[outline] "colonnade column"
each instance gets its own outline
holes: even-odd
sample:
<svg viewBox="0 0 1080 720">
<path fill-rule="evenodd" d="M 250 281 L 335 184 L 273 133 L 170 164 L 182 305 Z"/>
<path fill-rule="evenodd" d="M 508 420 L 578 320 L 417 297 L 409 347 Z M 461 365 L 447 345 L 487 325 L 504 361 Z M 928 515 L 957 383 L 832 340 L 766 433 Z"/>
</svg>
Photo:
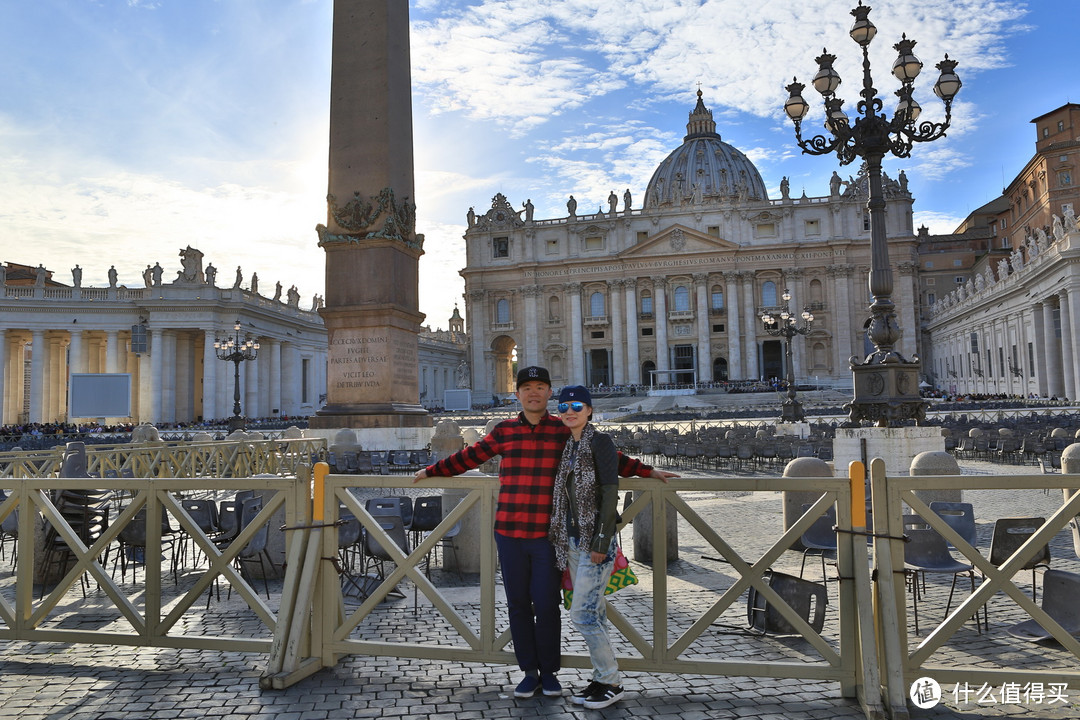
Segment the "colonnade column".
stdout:
<svg viewBox="0 0 1080 720">
<path fill-rule="evenodd" d="M 754 287 L 755 273 L 751 271 L 740 272 L 742 283 L 742 312 L 744 331 L 744 374 L 747 379 L 758 379 L 760 375 L 758 359 L 757 336 L 756 330 L 757 324 L 757 316 L 754 295 Z"/>
<path fill-rule="evenodd" d="M 21 421 L 26 399 L 25 394 L 24 381 L 25 351 L 26 343 L 24 337 L 20 335 L 8 343 L 5 392 L 3 396 L 4 414 L 6 418 L 5 423 L 16 423 Z"/>
<path fill-rule="evenodd" d="M 1034 347 L 1042 349 L 1046 349 L 1044 303 L 1038 302 L 1032 306 L 1033 320 L 1032 324 Z M 1036 374 L 1037 384 L 1036 392 L 1040 396 L 1048 396 L 1047 370 L 1046 351 L 1035 352 L 1035 367 L 1031 370 Z"/>
<path fill-rule="evenodd" d="M 1073 317 L 1070 296 L 1076 293 L 1064 290 L 1059 293 L 1060 313 L 1061 339 L 1060 347 L 1063 372 L 1064 377 L 1063 394 L 1071 400 L 1078 399 L 1074 393 L 1076 372 L 1072 362 L 1075 357 L 1073 353 L 1074 344 Z"/>
<path fill-rule="evenodd" d="M 666 371 L 670 369 L 667 330 L 666 292 L 667 284 L 666 278 L 653 278 L 656 343 L 656 371 Z M 662 382 L 671 382 L 672 378 L 665 373 L 660 375 Z"/>
<path fill-rule="evenodd" d="M 619 278 L 608 282 L 610 297 L 609 307 L 610 311 L 610 319 L 612 331 L 611 337 L 612 341 L 612 382 L 616 385 L 621 385 L 625 383 L 625 345 L 623 329 L 624 306 L 622 296 L 623 281 Z"/>
<path fill-rule="evenodd" d="M 282 386 L 281 397 L 281 405 L 282 413 L 292 416 L 298 414 L 299 405 L 297 401 L 300 379 L 298 373 L 297 350 L 293 342 L 283 341 L 280 346 L 281 360 L 281 373 L 285 381 Z"/>
<path fill-rule="evenodd" d="M 48 338 L 49 350 L 45 380 L 46 398 L 43 411 L 47 422 L 57 422 L 65 420 L 66 378 L 66 348 L 59 337 L 54 334 Z"/>
<path fill-rule="evenodd" d="M 1067 386 L 1069 398 L 1075 401 L 1080 400 L 1080 370 L 1074 366 L 1080 359 L 1080 327 L 1076 327 L 1080 320 L 1080 288 L 1071 288 L 1068 292 L 1071 343 L 1063 346 L 1063 354 L 1064 364 L 1068 366 L 1073 376 L 1073 384 Z"/>
<path fill-rule="evenodd" d="M 153 341 L 151 345 L 151 361 L 149 390 L 150 400 L 149 407 L 150 411 L 148 421 L 153 424 L 157 424 L 163 421 L 163 373 L 166 350 L 163 330 L 147 328 L 148 342 L 153 335 Z"/>
<path fill-rule="evenodd" d="M 1061 366 L 1060 340 L 1054 321 L 1053 306 L 1044 300 L 1043 324 L 1044 330 L 1044 349 L 1043 354 L 1046 368 L 1047 392 L 1048 396 L 1060 397 L 1064 395 L 1064 383 Z"/>
<path fill-rule="evenodd" d="M 106 373 L 119 373 L 118 331 L 115 330 L 106 330 Z"/>
<path fill-rule="evenodd" d="M 214 346 L 215 332 L 210 329 L 204 332 L 203 346 L 202 414 L 204 420 L 219 419 L 222 415 L 219 410 L 218 369 L 218 360 Z"/>
<path fill-rule="evenodd" d="M 744 380 L 747 374 L 743 371 L 741 326 L 739 310 L 741 306 L 739 299 L 739 272 L 727 272 L 723 274 L 725 282 L 726 327 L 728 339 L 728 378 L 735 380 Z"/>
<path fill-rule="evenodd" d="M 570 325 L 571 337 L 570 341 L 569 376 L 572 383 L 585 385 L 587 382 L 584 371 L 584 355 L 581 283 L 569 283 L 563 286 L 570 302 Z"/>
<path fill-rule="evenodd" d="M 524 298 L 525 345 L 523 354 L 520 347 L 518 354 L 519 366 L 523 366 L 521 361 L 524 360 L 524 366 L 540 365 L 540 328 L 538 306 L 538 302 L 541 291 L 539 287 L 533 286 L 527 286 L 522 289 L 522 294 Z"/>
<path fill-rule="evenodd" d="M 0 328 L 0 425 L 10 424 L 14 422 L 7 419 L 7 401 L 8 395 L 5 391 L 7 387 L 8 351 L 6 332 L 6 328 Z"/>
<path fill-rule="evenodd" d="M 243 362 L 241 369 L 241 378 L 242 416 L 249 418 L 255 418 L 263 416 L 259 402 L 259 382 L 260 374 L 258 356 L 256 360 Z"/>
<path fill-rule="evenodd" d="M 269 353 L 269 413 L 272 417 L 277 411 L 277 417 L 282 417 L 283 413 L 281 400 L 282 396 L 281 391 L 282 381 L 281 344 L 277 339 L 265 339 L 262 346 Z"/>
<path fill-rule="evenodd" d="M 44 377 L 46 351 L 45 330 L 32 330 L 31 350 L 32 354 L 31 361 L 30 402 L 29 422 L 34 423 L 43 422 Z"/>
<path fill-rule="evenodd" d="M 713 378 L 713 372 L 710 348 L 710 332 L 708 292 L 708 274 L 694 274 L 693 279 L 695 284 L 697 308 L 697 332 L 698 380 L 702 382 L 711 382 Z"/>
<path fill-rule="evenodd" d="M 626 334 L 627 366 L 627 376 L 626 381 L 631 384 L 642 384 L 639 348 L 640 340 L 639 336 L 636 291 L 637 281 L 634 277 L 623 281 L 625 300 Z"/>
</svg>

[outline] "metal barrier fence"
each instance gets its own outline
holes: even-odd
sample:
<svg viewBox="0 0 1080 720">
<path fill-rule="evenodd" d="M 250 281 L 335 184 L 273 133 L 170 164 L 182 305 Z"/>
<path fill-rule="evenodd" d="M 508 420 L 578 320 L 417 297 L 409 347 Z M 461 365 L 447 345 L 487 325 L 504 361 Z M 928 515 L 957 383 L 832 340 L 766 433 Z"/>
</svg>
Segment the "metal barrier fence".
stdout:
<svg viewBox="0 0 1080 720">
<path fill-rule="evenodd" d="M 293 477 L 301 464 L 310 465 L 315 457 L 326 449 L 326 440 L 319 438 L 285 440 L 217 441 L 204 443 L 162 444 L 123 444 L 86 446 L 87 472 L 104 479 L 124 477 L 183 478 L 212 477 L 248 477 L 267 473 Z M 65 449 L 63 445 L 49 451 L 0 453 L 0 478 L 26 478 L 55 476 L 61 471 Z"/>
<path fill-rule="evenodd" d="M 103 485 L 99 479 L 13 478 L 0 481 L 12 493 L 0 505 L 0 521 L 19 511 L 18 554 L 13 596 L 0 592 L 1 639 L 239 650 L 269 653 L 263 687 L 282 688 L 335 663 L 343 654 L 514 664 L 509 633 L 497 599 L 496 558 L 491 536 L 499 481 L 492 477 L 433 478 L 414 485 L 409 477 L 332 475 L 319 463 L 312 479 L 302 466 L 298 478 L 142 478 L 109 480 L 107 487 L 131 499 L 104 532 L 87 547 L 51 498 L 55 490 L 89 490 Z M 729 568 L 694 590 L 692 607 L 676 600 L 666 563 L 653 563 L 649 596 L 635 601 L 633 594 L 608 607 L 611 624 L 625 639 L 618 663 L 624 670 L 818 680 L 838 683 L 843 697 L 857 698 L 868 717 L 906 718 L 910 683 L 923 676 L 956 683 L 1031 683 L 1047 678 L 1047 670 L 1000 662 L 992 668 L 985 657 L 938 654 L 999 590 L 1048 630 L 1064 649 L 1055 659 L 1051 677 L 1080 688 L 1080 643 L 1011 580 L 1030 558 L 1080 512 L 1080 475 L 887 477 L 881 460 L 872 462 L 873 562 L 868 556 L 865 485 L 861 464 L 853 462 L 848 478 L 693 478 L 662 483 L 643 479 L 622 479 L 621 488 L 636 494 L 622 522 L 648 521 L 653 557 L 667 558 L 670 523 L 677 522 Z M 1016 489 L 1066 489 L 1065 500 L 1012 555 L 995 566 L 928 507 L 916 492 L 947 489 Z M 924 637 L 910 635 L 904 574 L 905 505 L 948 540 L 984 575 L 984 581 Z M 838 622 L 823 632 L 779 595 L 767 577 L 795 541 L 835 504 L 838 545 Z M 105 568 L 102 555 L 141 509 L 152 519 L 164 511 L 206 556 L 207 563 L 175 597 L 163 599 L 162 535 L 158 523 L 147 523 L 144 584 L 134 595 L 118 585 Z M 694 507 L 700 496 L 730 492 L 753 495 L 789 491 L 821 494 L 791 526 L 751 553 L 738 549 L 740 537 L 717 530 Z M 735 659 L 707 649 L 712 631 L 749 591 L 757 594 L 799 637 L 806 651 L 788 660 Z M 358 499 L 357 490 L 450 490 L 459 502 L 446 508 L 443 521 L 412 548 L 402 551 Z M 346 511 L 390 554 L 394 565 L 355 607 L 345 605 L 338 565 L 338 519 Z M 229 544 L 219 547 L 193 521 L 176 494 L 261 489 L 268 499 L 257 518 Z M 287 569 L 276 614 L 232 563 L 256 532 L 279 509 L 284 511 Z M 437 586 L 427 576 L 424 559 L 458 522 L 467 518 L 479 529 L 478 603 L 462 603 L 459 588 Z M 192 608 L 217 580 L 226 580 L 260 622 L 262 634 L 199 631 Z M 98 584 L 120 618 L 106 630 L 74 629 L 53 613 L 84 576 Z M 72 551 L 74 561 L 52 589 L 35 603 L 36 527 L 43 516 Z M 403 637 L 383 626 L 387 611 L 381 601 L 404 579 L 425 597 L 424 618 L 413 623 L 436 638 Z M 589 667 L 586 654 L 565 653 L 566 667 Z"/>
<path fill-rule="evenodd" d="M 0 520 L 18 513 L 14 599 L 0 592 L 0 638 L 9 640 L 151 646 L 196 649 L 269 652 L 279 619 L 232 563 L 257 533 L 280 508 L 288 525 L 304 524 L 310 513 L 309 473 L 302 470 L 299 478 L 243 478 L 183 479 L 127 478 L 108 481 L 112 499 L 125 498 L 116 515 L 91 540 L 90 546 L 53 497 L 60 492 L 100 490 L 100 479 L 17 478 L 0 482 L 11 493 L 0 505 Z M 207 559 L 207 566 L 184 593 L 163 604 L 163 537 L 163 522 L 145 522 L 144 567 L 143 583 L 135 594 L 125 591 L 107 570 L 108 552 L 139 512 L 148 518 L 171 518 Z M 262 510 L 237 536 L 221 546 L 206 535 L 183 506 L 178 494 L 247 490 L 267 493 Z M 192 608 L 219 578 L 225 579 L 262 623 L 264 638 L 257 638 L 250 631 L 230 636 L 219 633 L 187 632 L 181 622 L 194 616 Z M 113 605 L 114 616 L 96 601 L 83 609 L 111 628 L 105 631 L 68 628 L 68 609 L 58 617 L 52 614 L 66 594 L 83 581 L 94 581 Z M 51 566 L 45 566 L 41 544 L 48 523 L 55 530 L 57 541 L 72 561 L 57 570 L 55 583 L 46 595 Z M 34 602 L 35 586 L 41 588 L 40 598 Z M 195 621 L 188 628 L 200 627 Z"/>
</svg>

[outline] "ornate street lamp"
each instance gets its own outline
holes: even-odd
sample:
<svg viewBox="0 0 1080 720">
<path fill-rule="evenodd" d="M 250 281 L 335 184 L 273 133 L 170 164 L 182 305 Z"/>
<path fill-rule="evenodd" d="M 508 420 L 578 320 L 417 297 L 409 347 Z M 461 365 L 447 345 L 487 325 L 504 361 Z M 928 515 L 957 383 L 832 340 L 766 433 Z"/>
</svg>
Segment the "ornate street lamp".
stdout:
<svg viewBox="0 0 1080 720">
<path fill-rule="evenodd" d="M 240 339 L 241 324 L 238 319 L 234 325 L 234 337 L 215 338 L 214 346 L 218 359 L 234 363 L 234 397 L 233 416 L 229 420 L 228 424 L 229 432 L 245 429 L 245 420 L 241 413 L 239 382 L 239 368 L 242 362 L 255 360 L 260 347 L 259 343 L 249 336 Z"/>
<path fill-rule="evenodd" d="M 922 109 L 913 97 L 914 81 L 923 67 L 912 51 L 916 42 L 905 37 L 893 47 L 900 53 L 891 70 L 901 84 L 897 106 L 891 119 L 882 112 L 883 104 L 872 84 L 868 51 L 877 30 L 868 17 L 871 8 L 860 3 L 850 13 L 856 18 L 849 35 L 863 50 L 863 84 L 853 125 L 843 110 L 843 100 L 834 95 L 842 80 L 832 65 L 836 58 L 825 51 L 816 60 L 820 68 L 811 83 L 824 98 L 826 134 L 803 140 L 800 125 L 809 108 L 801 93 L 805 86 L 795 79 L 786 88 L 790 94 L 783 108 L 794 123 L 798 144 L 805 154 L 820 155 L 835 153 L 843 166 L 861 157 L 866 164 L 869 189 L 868 207 L 871 221 L 871 261 L 868 286 L 873 300 L 865 328 L 875 350 L 860 362 L 855 355 L 849 360 L 854 378 L 855 398 L 845 406 L 853 423 L 868 420 L 884 428 L 906 419 L 924 420 L 927 404 L 919 397 L 919 361 L 915 355 L 909 362 L 894 348 L 901 336 L 892 300 L 893 278 L 888 256 L 881 171 L 882 158 L 889 153 L 901 158 L 909 157 L 914 142 L 930 142 L 943 136 L 951 121 L 951 102 L 962 85 L 955 71 L 957 62 L 947 57 L 936 65 L 941 74 L 932 90 L 945 104 L 945 122 L 917 121 Z"/>
<path fill-rule="evenodd" d="M 796 398 L 795 381 L 792 357 L 792 338 L 798 335 L 807 335 L 811 330 L 814 317 L 808 307 L 801 312 L 802 325 L 797 324 L 797 319 L 790 311 L 789 303 L 792 297 L 786 289 L 782 296 L 784 307 L 777 316 L 765 311 L 760 317 L 769 335 L 785 338 L 786 379 L 787 383 L 787 399 L 783 401 L 781 420 L 788 423 L 805 421 L 805 414 L 801 404 Z"/>
</svg>

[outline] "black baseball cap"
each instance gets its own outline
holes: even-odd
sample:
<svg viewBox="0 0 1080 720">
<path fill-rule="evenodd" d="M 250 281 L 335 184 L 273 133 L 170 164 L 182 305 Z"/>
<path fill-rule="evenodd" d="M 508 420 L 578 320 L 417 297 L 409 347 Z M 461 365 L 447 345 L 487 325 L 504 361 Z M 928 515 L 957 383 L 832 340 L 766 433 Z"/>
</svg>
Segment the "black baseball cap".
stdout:
<svg viewBox="0 0 1080 720">
<path fill-rule="evenodd" d="M 516 379 L 516 386 L 517 388 L 526 383 L 532 381 L 542 382 L 550 386 L 551 382 L 549 373 L 546 368 L 537 366 L 528 366 L 518 371 Z"/>
</svg>

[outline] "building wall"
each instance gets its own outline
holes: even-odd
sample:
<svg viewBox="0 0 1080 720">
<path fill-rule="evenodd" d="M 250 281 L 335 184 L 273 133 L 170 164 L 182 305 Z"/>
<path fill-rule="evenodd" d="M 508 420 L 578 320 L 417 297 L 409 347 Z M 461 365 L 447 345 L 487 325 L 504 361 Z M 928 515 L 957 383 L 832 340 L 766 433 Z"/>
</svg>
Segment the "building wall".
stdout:
<svg viewBox="0 0 1080 720">
<path fill-rule="evenodd" d="M 555 384 L 647 384 L 651 382 L 741 380 L 784 375 L 781 340 L 768 336 L 759 317 L 765 309 L 775 309 L 785 288 L 792 293 L 791 309 L 812 308 L 816 320 L 811 335 L 795 339 L 793 363 L 798 382 L 816 379 L 838 385 L 851 385 L 848 357 L 864 354 L 862 323 L 868 313 L 869 228 L 865 193 L 854 179 L 842 194 L 838 187 L 825 197 L 696 202 L 543 220 L 526 220 L 499 195 L 492 200 L 492 209 L 472 222 L 466 234 L 467 265 L 464 271 L 471 347 L 472 385 L 476 396 L 514 391 L 510 362 L 515 350 L 518 363 L 547 365 Z M 887 187 L 887 228 L 894 275 L 894 296 L 904 333 L 899 350 L 906 355 L 917 354 L 919 334 L 914 307 L 918 297 L 916 240 L 912 229 L 910 193 L 891 180 Z M 686 365 L 690 368 L 676 377 L 670 372 Z"/>
</svg>

